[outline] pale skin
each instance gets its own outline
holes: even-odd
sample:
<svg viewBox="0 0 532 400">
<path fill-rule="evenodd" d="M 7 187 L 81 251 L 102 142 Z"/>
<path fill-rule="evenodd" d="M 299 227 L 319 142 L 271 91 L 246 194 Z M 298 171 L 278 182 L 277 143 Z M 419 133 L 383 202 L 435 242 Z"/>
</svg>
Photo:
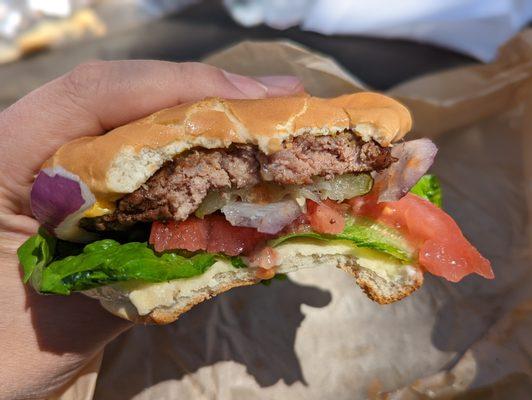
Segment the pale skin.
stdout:
<svg viewBox="0 0 532 400">
<path fill-rule="evenodd" d="M 124 61 L 102 62 L 98 61 L 80 65 L 71 72 L 35 90 L 0 114 L 0 263 L 2 270 L 0 298 L 0 399 L 42 398 L 58 392 L 74 379 L 81 368 L 101 351 L 107 343 L 129 328 L 131 324 L 108 313 L 94 300 L 78 294 L 65 297 L 39 295 L 21 283 L 21 271 L 15 251 L 38 227 L 37 221 L 32 218 L 29 203 L 29 193 L 34 176 L 40 166 L 61 144 L 82 136 L 102 134 L 111 129 L 166 107 L 211 96 L 230 98 L 259 98 L 295 94 L 302 91 L 301 81 L 291 76 L 278 76 L 254 78 L 226 73 L 219 69 L 199 63 L 173 63 L 157 61 Z"/>
</svg>

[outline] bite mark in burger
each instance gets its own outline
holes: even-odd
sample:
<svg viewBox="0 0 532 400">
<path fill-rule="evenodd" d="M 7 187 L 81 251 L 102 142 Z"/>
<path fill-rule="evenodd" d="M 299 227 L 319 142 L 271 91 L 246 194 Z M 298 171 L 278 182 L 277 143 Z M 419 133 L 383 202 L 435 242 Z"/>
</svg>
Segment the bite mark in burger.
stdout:
<svg viewBox="0 0 532 400">
<path fill-rule="evenodd" d="M 400 300 L 421 286 L 425 271 L 455 282 L 472 273 L 493 279 L 490 263 L 467 241 L 454 221 L 441 208 L 438 180 L 425 175 L 438 151 L 429 139 L 399 142 L 412 126 L 409 111 L 394 99 L 375 93 L 360 93 L 324 100 L 308 96 L 255 100 L 210 99 L 166 109 L 98 137 L 82 138 L 64 145 L 43 166 L 32 188 L 31 208 L 44 229 L 18 249 L 26 280 L 40 293 L 69 294 L 78 290 L 99 299 L 103 306 L 115 314 L 135 321 L 170 322 L 199 302 L 231 288 L 255 283 L 299 268 L 338 267 L 351 274 L 370 298 L 382 304 Z"/>
</svg>

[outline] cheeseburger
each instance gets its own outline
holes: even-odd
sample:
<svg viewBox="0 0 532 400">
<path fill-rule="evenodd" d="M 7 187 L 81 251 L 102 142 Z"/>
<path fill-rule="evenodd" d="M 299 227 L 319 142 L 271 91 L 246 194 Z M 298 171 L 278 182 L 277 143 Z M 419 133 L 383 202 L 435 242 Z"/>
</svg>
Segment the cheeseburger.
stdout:
<svg viewBox="0 0 532 400">
<path fill-rule="evenodd" d="M 383 304 L 403 299 L 422 285 L 425 271 L 454 282 L 473 272 L 491 280 L 494 276 L 489 262 L 468 242 L 453 219 L 441 209 L 441 193 L 436 177 L 426 174 L 436 154 L 436 146 L 428 139 L 403 141 L 412 124 L 410 112 L 397 101 L 377 93 L 359 93 L 328 99 L 305 96 L 249 100 L 207 99 L 166 109 L 97 137 L 84 137 L 63 145 L 40 169 L 31 190 L 31 208 L 43 228 L 18 249 L 25 279 L 40 293 L 66 295 L 80 291 L 97 299 L 113 314 L 135 321 L 166 323 L 173 321 L 196 304 L 232 288 L 271 279 L 301 268 L 336 267 L 347 272 L 373 301 Z"/>
</svg>

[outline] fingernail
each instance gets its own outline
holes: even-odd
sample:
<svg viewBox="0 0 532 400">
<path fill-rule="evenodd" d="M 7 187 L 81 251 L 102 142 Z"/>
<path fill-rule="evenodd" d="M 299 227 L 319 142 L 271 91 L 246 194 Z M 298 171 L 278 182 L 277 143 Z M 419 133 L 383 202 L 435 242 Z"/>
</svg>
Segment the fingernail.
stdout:
<svg viewBox="0 0 532 400">
<path fill-rule="evenodd" d="M 224 71 L 226 78 L 240 91 L 247 97 L 252 98 L 260 98 L 265 97 L 268 92 L 268 88 L 264 84 L 254 79 L 249 77 L 228 72 Z"/>
<path fill-rule="evenodd" d="M 302 91 L 303 89 L 302 81 L 298 77 L 294 76 L 286 75 L 281 75 L 277 76 L 267 76 L 257 77 L 256 79 L 263 84 L 268 88 L 268 94 L 271 95 L 275 92 L 284 93 L 284 94 L 295 93 Z"/>
</svg>

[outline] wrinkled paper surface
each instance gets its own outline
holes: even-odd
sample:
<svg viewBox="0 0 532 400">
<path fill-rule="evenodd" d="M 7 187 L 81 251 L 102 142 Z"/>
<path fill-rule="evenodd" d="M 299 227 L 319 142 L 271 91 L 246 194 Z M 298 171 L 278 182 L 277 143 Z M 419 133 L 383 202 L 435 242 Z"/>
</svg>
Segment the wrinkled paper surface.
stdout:
<svg viewBox="0 0 532 400">
<path fill-rule="evenodd" d="M 410 106 L 416 126 L 408 137 L 431 136 L 440 148 L 433 170 L 444 185 L 444 207 L 458 222 L 465 234 L 493 264 L 497 279 L 488 281 L 474 275 L 455 285 L 427 274 L 424 286 L 407 299 L 391 305 L 381 306 L 368 300 L 349 275 L 337 269 L 306 270 L 292 274 L 290 280 L 234 289 L 194 308 L 175 323 L 167 326 L 136 326 L 106 348 L 95 391 L 95 399 L 295 399 L 352 399 L 375 398 L 415 399 L 458 397 L 462 399 L 523 399 L 532 397 L 532 230 L 530 222 L 532 198 L 532 30 L 526 31 L 505 46 L 495 63 L 457 69 L 418 78 L 393 88 L 389 93 Z M 332 60 L 288 42 L 243 43 L 207 58 L 207 62 L 237 73 L 256 75 L 293 74 L 300 76 L 310 94 L 328 97 L 368 88 Z"/>
</svg>

